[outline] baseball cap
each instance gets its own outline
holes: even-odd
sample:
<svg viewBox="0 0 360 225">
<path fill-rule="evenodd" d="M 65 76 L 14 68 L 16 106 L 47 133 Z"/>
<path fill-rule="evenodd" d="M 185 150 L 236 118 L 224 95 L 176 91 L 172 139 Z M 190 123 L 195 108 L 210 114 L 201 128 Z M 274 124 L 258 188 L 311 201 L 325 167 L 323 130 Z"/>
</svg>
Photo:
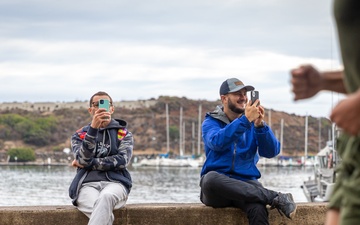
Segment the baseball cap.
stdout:
<svg viewBox="0 0 360 225">
<path fill-rule="evenodd" d="M 225 80 L 222 84 L 220 88 L 220 95 L 225 95 L 229 93 L 236 92 L 240 90 L 245 88 L 247 90 L 245 91 L 250 91 L 256 89 L 252 86 L 248 85 L 244 85 L 244 83 L 238 79 L 236 78 L 230 78 L 226 80 Z"/>
</svg>

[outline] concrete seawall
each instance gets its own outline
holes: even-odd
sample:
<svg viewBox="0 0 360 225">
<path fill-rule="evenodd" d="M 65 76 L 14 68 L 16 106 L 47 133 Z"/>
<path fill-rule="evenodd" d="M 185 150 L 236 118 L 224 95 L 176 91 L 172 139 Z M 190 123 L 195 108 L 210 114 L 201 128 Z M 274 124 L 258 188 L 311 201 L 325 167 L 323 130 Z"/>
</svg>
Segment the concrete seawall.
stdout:
<svg viewBox="0 0 360 225">
<path fill-rule="evenodd" d="M 114 225 L 208 225 L 244 225 L 248 224 L 246 216 L 240 209 L 232 208 L 228 208 L 216 209 L 199 204 L 130 204 L 123 208 L 114 211 L 115 219 Z M 0 207 L 0 224 L 5 225 L 86 225 L 89 219 L 74 207 L 70 206 L 31 206 L 21 207 L 17 206 L 9 207 Z M 296 217 L 292 220 L 280 215 L 276 209 L 269 211 L 270 224 L 277 225 L 323 225 L 326 211 L 326 204 L 322 203 L 299 203 L 297 210 Z"/>
</svg>

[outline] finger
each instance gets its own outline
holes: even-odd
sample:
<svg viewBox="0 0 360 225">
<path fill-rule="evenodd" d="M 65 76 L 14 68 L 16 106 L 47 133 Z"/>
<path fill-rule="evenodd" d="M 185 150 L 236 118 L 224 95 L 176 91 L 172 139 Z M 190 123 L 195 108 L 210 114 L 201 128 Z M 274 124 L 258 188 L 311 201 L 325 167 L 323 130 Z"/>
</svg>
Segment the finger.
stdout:
<svg viewBox="0 0 360 225">
<path fill-rule="evenodd" d="M 307 91 L 307 87 L 304 83 L 304 85 L 297 86 L 293 86 L 292 88 L 292 92 L 296 94 L 301 93 L 306 93 Z"/>
<path fill-rule="evenodd" d="M 295 94 L 295 97 L 303 97 L 308 95 L 308 88 L 306 84 L 303 85 L 295 86 L 294 85 L 291 91 Z"/>
<path fill-rule="evenodd" d="M 77 160 L 74 159 L 72 163 L 73 168 L 74 167 L 78 167 L 79 164 L 78 164 Z"/>
<path fill-rule="evenodd" d="M 300 67 L 295 69 L 294 69 L 290 71 L 290 74 L 293 76 L 291 77 L 296 77 L 303 76 L 304 74 L 304 69 Z"/>
<path fill-rule="evenodd" d="M 252 105 L 253 106 L 258 107 L 260 103 L 260 100 L 258 99 L 256 99 Z"/>
<path fill-rule="evenodd" d="M 106 112 L 106 109 L 104 108 L 99 108 L 98 107 L 97 112 Z"/>
<path fill-rule="evenodd" d="M 299 68 L 302 73 L 305 74 L 315 69 L 314 68 L 312 65 L 307 64 L 305 65 L 301 65 Z"/>
<path fill-rule="evenodd" d="M 292 80 L 291 78 L 291 83 L 293 87 L 298 88 L 300 88 L 307 84 L 307 83 L 306 79 L 302 78 L 293 78 Z"/>
</svg>

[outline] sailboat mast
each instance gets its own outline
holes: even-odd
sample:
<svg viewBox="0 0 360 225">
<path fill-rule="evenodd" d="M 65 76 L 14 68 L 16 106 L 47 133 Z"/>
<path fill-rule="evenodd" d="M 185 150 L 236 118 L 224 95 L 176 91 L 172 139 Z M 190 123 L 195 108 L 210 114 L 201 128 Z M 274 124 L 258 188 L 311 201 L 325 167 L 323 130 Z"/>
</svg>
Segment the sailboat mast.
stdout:
<svg viewBox="0 0 360 225">
<path fill-rule="evenodd" d="M 304 165 L 305 165 L 307 158 L 307 156 L 308 152 L 307 154 L 308 148 L 307 150 L 308 146 L 308 115 L 306 115 L 305 120 L 305 150 L 304 161 Z"/>
<path fill-rule="evenodd" d="M 333 158 L 332 156 L 333 163 L 332 161 L 333 165 L 336 165 L 337 159 L 337 154 L 335 154 L 336 148 L 337 147 L 336 144 L 337 135 L 336 132 L 336 125 L 334 122 L 332 125 L 332 148 Z"/>
<path fill-rule="evenodd" d="M 170 146 L 168 145 L 170 145 L 169 140 L 170 140 L 169 133 L 169 113 L 168 104 L 166 104 L 166 151 L 168 154 L 170 150 Z"/>
<path fill-rule="evenodd" d="M 192 142 L 192 155 L 195 155 L 195 123 L 193 120 L 192 125 L 192 140 L 191 138 Z"/>
<path fill-rule="evenodd" d="M 197 142 L 198 146 L 197 144 L 198 155 L 202 154 L 200 153 L 201 141 L 201 122 L 202 122 L 201 120 L 202 116 L 201 118 L 202 110 L 202 106 L 203 105 L 199 104 L 199 108 L 198 112 L 199 110 L 198 119 L 198 144 Z"/>
<path fill-rule="evenodd" d="M 185 122 L 183 122 L 182 131 L 182 152 L 181 156 L 185 154 L 186 149 L 185 145 L 186 147 L 186 132 L 185 134 L 186 130 L 186 126 Z"/>
<path fill-rule="evenodd" d="M 284 120 L 282 117 L 281 122 L 281 128 L 280 143 L 280 156 L 284 155 L 283 154 L 283 132 Z"/>
<path fill-rule="evenodd" d="M 268 118 L 269 116 L 268 121 L 268 125 L 271 129 L 271 110 L 270 108 L 268 112 L 269 115 Z"/>
<path fill-rule="evenodd" d="M 319 129 L 318 134 L 319 138 L 318 143 L 318 150 L 320 153 L 321 147 L 321 116 L 319 119 Z"/>
<path fill-rule="evenodd" d="M 183 127 L 183 109 L 181 105 L 180 110 L 180 117 L 179 121 L 180 119 L 179 126 L 179 153 L 181 157 L 183 154 L 182 143 L 183 139 L 182 135 L 183 135 L 182 125 Z"/>
</svg>

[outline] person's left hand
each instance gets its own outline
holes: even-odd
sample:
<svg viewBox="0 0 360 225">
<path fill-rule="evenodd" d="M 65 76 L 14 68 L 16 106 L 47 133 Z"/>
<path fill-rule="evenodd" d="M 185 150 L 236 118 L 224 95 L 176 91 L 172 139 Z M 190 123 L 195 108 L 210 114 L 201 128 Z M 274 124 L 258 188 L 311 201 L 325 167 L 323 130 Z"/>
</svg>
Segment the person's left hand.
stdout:
<svg viewBox="0 0 360 225">
<path fill-rule="evenodd" d="M 75 158 L 74 160 L 73 160 L 71 165 L 74 167 L 77 167 L 82 168 L 85 167 L 80 164 L 79 163 Z"/>
<path fill-rule="evenodd" d="M 264 118 L 264 108 L 260 105 L 256 108 L 258 108 L 259 117 L 258 118 L 254 120 L 254 123 L 255 127 L 261 126 Z"/>
<path fill-rule="evenodd" d="M 359 90 L 353 94 L 347 95 L 349 96 L 345 99 L 339 102 L 332 111 L 330 118 L 339 128 L 343 129 L 343 131 L 351 135 L 355 136 L 359 134 L 360 134 L 360 121 L 359 117 L 360 113 L 360 90 Z"/>
<path fill-rule="evenodd" d="M 247 119 L 251 122 L 252 122 L 259 118 L 259 109 L 258 103 L 260 103 L 259 99 L 258 99 L 253 103 L 250 102 L 252 101 L 248 101 L 245 107 L 245 115 Z"/>
</svg>

